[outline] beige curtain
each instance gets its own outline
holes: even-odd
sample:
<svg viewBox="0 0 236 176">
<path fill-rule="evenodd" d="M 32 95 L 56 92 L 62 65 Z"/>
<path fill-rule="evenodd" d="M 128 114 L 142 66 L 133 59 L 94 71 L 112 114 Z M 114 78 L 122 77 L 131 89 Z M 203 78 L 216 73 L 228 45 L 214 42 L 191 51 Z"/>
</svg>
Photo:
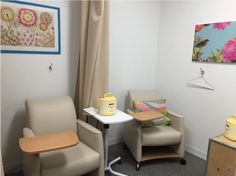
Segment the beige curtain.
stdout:
<svg viewBox="0 0 236 176">
<path fill-rule="evenodd" d="M 80 49 L 78 70 L 76 90 L 75 95 L 75 104 L 78 115 L 78 118 L 82 118 L 82 114 L 83 108 L 97 105 L 96 104 L 96 98 L 101 97 L 108 90 L 108 86 L 109 46 L 109 2 L 104 0 L 94 1 L 81 1 L 80 8 L 81 13 L 80 22 Z"/>
</svg>

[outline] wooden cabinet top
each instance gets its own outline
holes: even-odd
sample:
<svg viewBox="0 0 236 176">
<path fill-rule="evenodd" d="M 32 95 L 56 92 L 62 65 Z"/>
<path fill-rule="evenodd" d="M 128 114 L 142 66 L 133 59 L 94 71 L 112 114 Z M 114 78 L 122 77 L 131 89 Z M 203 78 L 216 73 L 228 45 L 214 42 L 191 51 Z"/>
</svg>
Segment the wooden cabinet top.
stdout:
<svg viewBox="0 0 236 176">
<path fill-rule="evenodd" d="M 222 144 L 230 147 L 236 149 L 236 142 L 231 140 L 230 140 L 223 135 L 218 136 L 213 138 L 211 138 L 211 140 Z"/>
<path fill-rule="evenodd" d="M 19 143 L 21 150 L 25 152 L 26 153 L 33 154 L 50 151 L 58 149 L 60 149 L 72 146 L 78 144 L 79 140 L 77 135 L 76 132 L 72 131 L 68 131 L 70 132 L 55 133 L 46 135 L 36 136 L 34 137 L 20 138 Z"/>
</svg>

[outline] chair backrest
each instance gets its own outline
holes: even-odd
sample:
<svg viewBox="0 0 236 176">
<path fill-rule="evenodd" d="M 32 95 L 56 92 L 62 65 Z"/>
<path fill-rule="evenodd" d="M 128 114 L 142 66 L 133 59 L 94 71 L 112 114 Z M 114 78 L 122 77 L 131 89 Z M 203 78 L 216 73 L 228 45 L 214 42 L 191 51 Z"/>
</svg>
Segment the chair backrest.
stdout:
<svg viewBox="0 0 236 176">
<path fill-rule="evenodd" d="M 160 99 L 159 92 L 156 90 L 129 90 L 128 92 L 130 107 L 128 107 L 132 109 L 133 107 L 133 101 L 136 100 L 146 101 L 151 100 L 156 100 Z"/>
<path fill-rule="evenodd" d="M 72 99 L 68 96 L 64 96 L 62 97 L 57 97 L 44 99 L 40 99 L 26 100 L 25 106 L 26 112 L 26 120 L 27 126 L 31 129 L 32 129 L 36 136 L 37 135 L 41 135 L 51 133 L 67 131 L 77 131 L 77 124 L 76 119 L 77 121 L 76 113 Z"/>
</svg>

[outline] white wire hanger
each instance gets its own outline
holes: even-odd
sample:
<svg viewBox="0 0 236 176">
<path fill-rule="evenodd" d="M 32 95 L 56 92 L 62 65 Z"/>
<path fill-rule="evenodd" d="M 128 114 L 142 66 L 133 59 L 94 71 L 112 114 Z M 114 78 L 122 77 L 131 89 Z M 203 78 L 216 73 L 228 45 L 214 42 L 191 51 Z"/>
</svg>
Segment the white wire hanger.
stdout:
<svg viewBox="0 0 236 176">
<path fill-rule="evenodd" d="M 187 86 L 191 87 L 200 88 L 212 90 L 216 89 L 204 78 L 204 74 L 205 72 L 201 67 L 200 69 L 200 76 L 197 77 L 187 82 Z"/>
</svg>

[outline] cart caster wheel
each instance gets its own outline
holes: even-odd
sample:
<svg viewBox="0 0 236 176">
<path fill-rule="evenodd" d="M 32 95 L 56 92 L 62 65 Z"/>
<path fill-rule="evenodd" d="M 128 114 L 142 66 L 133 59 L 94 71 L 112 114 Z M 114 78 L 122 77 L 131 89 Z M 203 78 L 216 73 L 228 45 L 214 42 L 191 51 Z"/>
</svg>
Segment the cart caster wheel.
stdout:
<svg viewBox="0 0 236 176">
<path fill-rule="evenodd" d="M 136 171 L 139 171 L 140 169 L 140 164 L 138 162 L 136 166 Z"/>
<path fill-rule="evenodd" d="M 118 162 L 117 162 L 119 165 L 122 164 L 122 160 L 120 160 L 122 159 L 118 160 Z"/>
<path fill-rule="evenodd" d="M 186 165 L 186 163 L 187 163 L 185 159 L 180 159 L 180 161 L 179 161 L 181 165 Z"/>
</svg>

